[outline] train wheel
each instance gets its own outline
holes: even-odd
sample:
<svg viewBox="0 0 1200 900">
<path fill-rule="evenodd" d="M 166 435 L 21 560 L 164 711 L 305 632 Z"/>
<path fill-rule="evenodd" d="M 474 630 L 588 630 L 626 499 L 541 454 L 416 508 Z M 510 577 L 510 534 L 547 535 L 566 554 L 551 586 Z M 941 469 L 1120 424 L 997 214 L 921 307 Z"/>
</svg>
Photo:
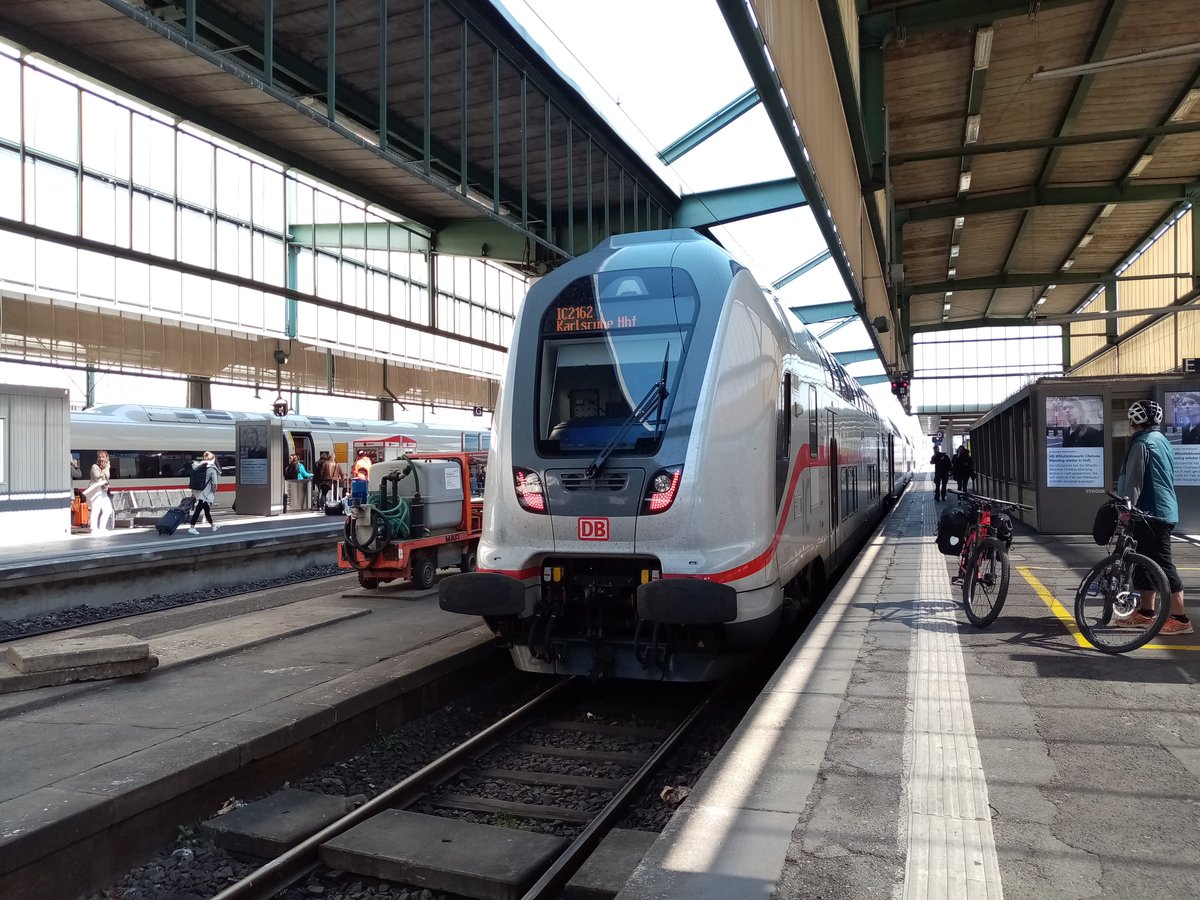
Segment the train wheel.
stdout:
<svg viewBox="0 0 1200 900">
<path fill-rule="evenodd" d="M 433 586 L 435 579 L 435 569 L 433 561 L 428 554 L 418 554 L 411 562 L 411 583 L 421 589 L 427 589 Z"/>
<path fill-rule="evenodd" d="M 368 590 L 377 588 L 379 585 L 379 579 L 369 576 L 364 572 L 360 571 L 358 574 L 358 579 L 361 587 Z"/>
</svg>

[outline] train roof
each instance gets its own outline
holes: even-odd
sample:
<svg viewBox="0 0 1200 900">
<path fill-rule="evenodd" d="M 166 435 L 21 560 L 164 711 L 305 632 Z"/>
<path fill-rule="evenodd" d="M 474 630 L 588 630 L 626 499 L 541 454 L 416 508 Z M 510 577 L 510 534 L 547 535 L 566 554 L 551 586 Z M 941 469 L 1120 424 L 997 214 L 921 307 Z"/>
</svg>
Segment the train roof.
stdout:
<svg viewBox="0 0 1200 900">
<path fill-rule="evenodd" d="M 179 408 L 125 404 L 99 405 L 88 410 L 73 412 L 72 416 L 102 417 L 123 422 L 178 424 L 230 425 L 240 422 L 267 422 L 277 420 L 273 414 L 262 412 L 227 411 L 198 408 Z M 487 431 L 489 426 L 481 422 L 477 429 L 452 425 L 406 422 L 398 420 L 376 421 L 315 416 L 290 415 L 283 418 L 284 425 L 291 430 L 299 430 L 328 428 L 346 431 L 378 431 L 383 426 L 405 429 L 423 428 L 453 431 Z"/>
</svg>

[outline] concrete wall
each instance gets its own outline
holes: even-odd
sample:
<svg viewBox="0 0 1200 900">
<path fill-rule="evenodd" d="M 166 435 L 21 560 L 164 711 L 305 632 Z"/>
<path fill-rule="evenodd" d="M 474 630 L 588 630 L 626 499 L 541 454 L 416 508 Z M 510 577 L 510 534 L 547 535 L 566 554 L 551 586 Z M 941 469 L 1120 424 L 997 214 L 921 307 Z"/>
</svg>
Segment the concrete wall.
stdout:
<svg viewBox="0 0 1200 900">
<path fill-rule="evenodd" d="M 70 534 L 70 506 L 71 494 L 69 456 L 70 446 L 69 393 L 63 389 L 0 385 L 0 542 L 10 545 L 62 539 Z"/>
</svg>

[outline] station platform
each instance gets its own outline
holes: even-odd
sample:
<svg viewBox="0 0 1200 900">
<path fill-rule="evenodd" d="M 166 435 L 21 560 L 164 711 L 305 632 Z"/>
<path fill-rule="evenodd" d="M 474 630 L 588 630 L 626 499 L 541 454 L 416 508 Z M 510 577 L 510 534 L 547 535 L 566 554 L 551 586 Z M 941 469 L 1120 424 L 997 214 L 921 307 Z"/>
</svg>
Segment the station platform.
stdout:
<svg viewBox="0 0 1200 900">
<path fill-rule="evenodd" d="M 23 619 L 85 604 L 105 606 L 118 601 L 160 594 L 184 593 L 194 589 L 223 587 L 244 581 L 279 577 L 312 565 L 337 563 L 336 547 L 346 520 L 316 512 L 298 512 L 274 517 L 240 516 L 226 513 L 214 519 L 220 527 L 215 533 L 205 525 L 198 526 L 199 535 L 189 535 L 186 523 L 170 536 L 159 535 L 154 527 L 121 528 L 103 532 L 60 536 L 45 542 L 0 546 L 0 620 Z"/>
<path fill-rule="evenodd" d="M 1070 612 L 1077 583 L 1103 552 L 1089 537 L 1047 537 L 1019 529 L 1011 553 L 1013 572 L 1006 607 L 990 629 L 976 630 L 961 612 L 959 588 L 950 584 L 958 562 L 939 553 L 933 540 L 943 503 L 934 503 L 930 480 L 918 478 L 839 584 L 719 756 L 619 894 L 619 900 L 749 900 L 774 897 L 1034 898 L 1095 897 L 1179 898 L 1200 896 L 1200 634 L 1164 638 L 1123 657 L 1102 654 L 1075 637 Z M 1195 614 L 1200 613 L 1200 547 L 1188 536 L 1172 547 Z"/>
<path fill-rule="evenodd" d="M 252 595 L 168 610 L 135 621 L 97 624 L 52 638 L 128 633 L 148 642 L 159 663 L 147 676 L 47 687 L 0 695 L 0 746 L 5 747 L 0 779 L 0 896 L 38 900 L 79 896 L 85 884 L 99 890 L 125 873 L 110 864 L 134 847 L 148 855 L 161 847 L 162 837 L 187 822 L 210 817 L 225 797 L 253 797 L 294 769 L 315 768 L 449 700 L 446 692 L 460 692 L 511 669 L 483 623 L 439 610 L 436 590 L 421 591 L 406 585 L 364 592 L 348 574 L 339 583 L 298 584 Z"/>
</svg>

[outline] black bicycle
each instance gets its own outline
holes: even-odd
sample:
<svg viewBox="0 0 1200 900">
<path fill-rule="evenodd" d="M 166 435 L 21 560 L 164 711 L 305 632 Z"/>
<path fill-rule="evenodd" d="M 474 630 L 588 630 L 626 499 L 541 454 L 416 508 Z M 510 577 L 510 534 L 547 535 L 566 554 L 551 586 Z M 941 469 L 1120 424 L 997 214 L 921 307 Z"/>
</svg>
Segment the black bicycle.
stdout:
<svg viewBox="0 0 1200 900">
<path fill-rule="evenodd" d="M 1004 511 L 1031 508 L 1020 504 L 960 491 L 951 491 L 958 494 L 968 513 L 969 519 L 959 559 L 959 574 L 951 581 L 961 584 L 964 611 L 970 623 L 980 628 L 987 627 L 999 616 L 1006 599 L 1010 577 L 1010 565 L 1008 551 L 1011 546 L 1013 531 L 1011 520 Z"/>
<path fill-rule="evenodd" d="M 1156 636 L 1170 615 L 1170 591 L 1166 574 L 1157 562 L 1139 552 L 1132 530 L 1137 521 L 1157 521 L 1156 517 L 1137 509 L 1129 499 L 1107 491 L 1111 499 L 1108 505 L 1115 511 L 1115 529 L 1112 539 L 1112 553 L 1089 570 L 1080 584 L 1075 597 L 1075 618 L 1080 631 L 1096 650 L 1113 654 L 1127 652 L 1141 647 Z M 1143 625 L 1131 617 L 1147 604 L 1142 602 L 1142 590 L 1152 590 L 1156 593 L 1155 612 L 1152 620 Z"/>
</svg>

